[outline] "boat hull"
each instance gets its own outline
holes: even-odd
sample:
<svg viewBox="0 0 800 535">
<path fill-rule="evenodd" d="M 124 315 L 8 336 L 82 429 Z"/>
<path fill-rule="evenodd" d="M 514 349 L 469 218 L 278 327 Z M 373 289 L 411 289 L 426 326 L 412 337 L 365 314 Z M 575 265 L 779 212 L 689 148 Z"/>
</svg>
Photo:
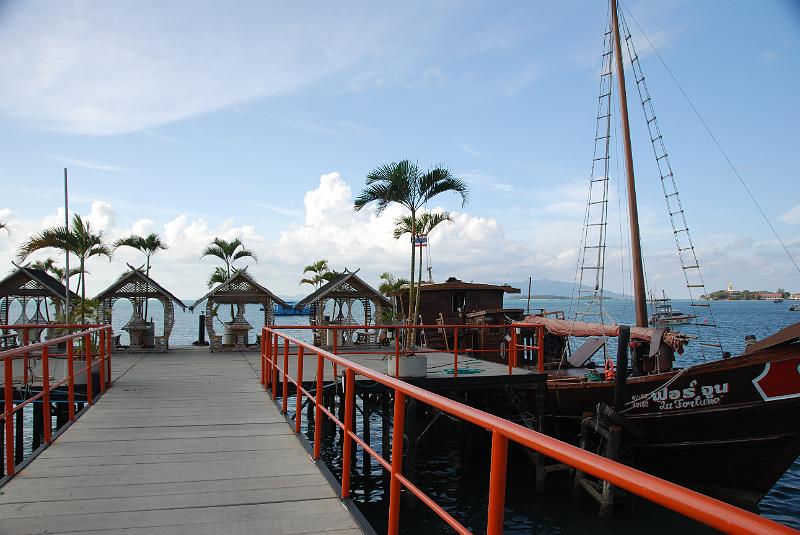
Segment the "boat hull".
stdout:
<svg viewBox="0 0 800 535">
<path fill-rule="evenodd" d="M 626 436 L 624 443 L 633 451 L 633 465 L 638 468 L 671 481 L 709 492 L 721 498 L 743 504 L 756 504 L 800 454 L 800 347 L 792 345 L 692 367 L 685 370 L 628 379 L 625 416 L 643 430 L 644 438 L 638 440 Z M 614 381 L 591 382 L 556 376 L 548 380 L 547 415 L 552 433 L 569 442 L 577 442 L 580 422 L 586 411 L 593 411 L 599 402 L 613 403 Z"/>
</svg>

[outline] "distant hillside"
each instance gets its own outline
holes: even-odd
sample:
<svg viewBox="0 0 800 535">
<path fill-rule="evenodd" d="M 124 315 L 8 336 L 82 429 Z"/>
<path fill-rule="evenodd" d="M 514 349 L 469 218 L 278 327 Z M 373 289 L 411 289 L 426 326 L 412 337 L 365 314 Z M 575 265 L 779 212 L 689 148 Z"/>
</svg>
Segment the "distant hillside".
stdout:
<svg viewBox="0 0 800 535">
<path fill-rule="evenodd" d="M 555 298 L 559 297 L 570 298 L 573 293 L 573 284 L 570 282 L 556 281 L 548 279 L 535 279 L 532 281 L 531 294 L 539 298 Z M 527 297 L 528 280 L 523 281 L 497 282 L 493 284 L 507 284 L 521 290 L 520 297 Z M 615 299 L 631 298 L 629 296 L 624 296 L 620 294 L 606 290 L 603 296 Z M 583 290 L 590 290 L 589 287 L 584 286 Z"/>
</svg>

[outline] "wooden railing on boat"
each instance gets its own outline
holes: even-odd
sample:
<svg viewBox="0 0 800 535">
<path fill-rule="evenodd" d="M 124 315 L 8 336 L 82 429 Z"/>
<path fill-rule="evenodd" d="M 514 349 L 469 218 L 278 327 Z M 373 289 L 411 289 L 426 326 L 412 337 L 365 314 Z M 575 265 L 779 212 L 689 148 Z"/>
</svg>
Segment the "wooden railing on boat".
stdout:
<svg viewBox="0 0 800 535">
<path fill-rule="evenodd" d="M 645 499 L 714 528 L 729 533 L 766 534 L 797 533 L 786 526 L 584 450 L 496 416 L 436 394 L 374 370 L 281 332 L 279 327 L 263 327 L 260 380 L 275 402 L 279 387 L 282 398 L 280 408 L 285 415 L 288 410 L 288 384 L 294 385 L 296 393 L 294 431 L 299 434 L 302 429 L 302 409 L 305 398 L 314 408 L 313 459 L 319 460 L 321 456 L 323 415 L 335 424 L 344 434 L 341 456 L 341 498 L 348 498 L 351 493 L 350 469 L 353 456 L 353 441 L 390 473 L 388 535 L 399 533 L 401 489 L 405 488 L 436 514 L 457 533 L 466 534 L 471 532 L 404 475 L 403 460 L 405 413 L 405 399 L 412 399 L 491 432 L 491 453 L 486 530 L 491 535 L 503 533 L 508 446 L 510 441 L 624 489 Z M 356 377 L 369 379 L 391 390 L 395 396 L 392 424 L 391 457 L 379 454 L 354 431 Z M 323 404 L 323 377 L 326 360 L 343 373 L 345 398 L 343 422 Z M 313 393 L 304 387 L 303 366 L 305 354 L 316 356 L 315 388 Z M 293 378 L 289 370 L 290 351 L 295 350 L 296 374 Z"/>
</svg>

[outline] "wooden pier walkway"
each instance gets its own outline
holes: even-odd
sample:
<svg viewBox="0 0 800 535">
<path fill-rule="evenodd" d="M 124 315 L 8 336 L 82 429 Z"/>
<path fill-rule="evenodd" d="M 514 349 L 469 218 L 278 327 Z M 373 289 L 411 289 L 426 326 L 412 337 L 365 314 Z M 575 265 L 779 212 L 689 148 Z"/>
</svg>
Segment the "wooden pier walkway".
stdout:
<svg viewBox="0 0 800 535">
<path fill-rule="evenodd" d="M 186 348 L 163 354 L 114 356 L 114 385 L 105 395 L 46 450 L 0 490 L 0 534 L 78 533 L 107 534 L 280 534 L 323 533 L 331 535 L 362 533 L 361 529 L 307 453 L 259 383 L 258 376 L 251 366 L 252 354 L 210 354 L 206 348 Z"/>
</svg>

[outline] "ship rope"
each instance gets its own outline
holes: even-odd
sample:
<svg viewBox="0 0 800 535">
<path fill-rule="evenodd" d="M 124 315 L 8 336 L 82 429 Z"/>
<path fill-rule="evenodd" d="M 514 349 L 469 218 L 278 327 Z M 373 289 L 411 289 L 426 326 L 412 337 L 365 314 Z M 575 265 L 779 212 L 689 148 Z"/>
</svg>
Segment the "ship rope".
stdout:
<svg viewBox="0 0 800 535">
<path fill-rule="evenodd" d="M 619 18 L 623 35 L 632 69 L 655 159 L 677 251 L 690 301 L 693 318 L 692 324 L 697 334 L 700 356 L 705 362 L 707 348 L 717 348 L 724 356 L 720 337 L 703 278 L 695 247 L 693 242 L 673 171 L 653 102 L 632 38 L 623 13 L 620 8 Z"/>
<path fill-rule="evenodd" d="M 620 6 L 623 6 L 668 74 L 679 90 L 697 118 L 727 163 L 777 240 L 796 270 L 800 273 L 800 266 L 769 219 L 742 176 L 724 149 L 687 93 L 643 29 L 628 7 L 619 2 Z M 623 17 L 622 10 L 619 15 Z"/>
</svg>

